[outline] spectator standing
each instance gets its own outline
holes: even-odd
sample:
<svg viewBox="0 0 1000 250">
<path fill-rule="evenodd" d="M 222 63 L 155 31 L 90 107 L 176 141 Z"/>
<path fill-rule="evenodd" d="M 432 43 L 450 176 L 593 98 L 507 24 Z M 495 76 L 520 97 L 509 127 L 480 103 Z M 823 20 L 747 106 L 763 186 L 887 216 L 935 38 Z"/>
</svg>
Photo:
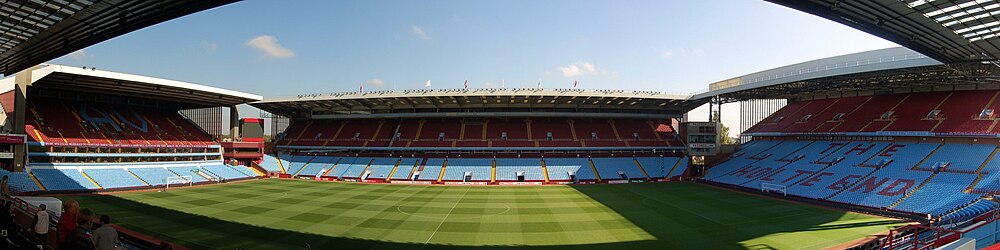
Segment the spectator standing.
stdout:
<svg viewBox="0 0 1000 250">
<path fill-rule="evenodd" d="M 101 226 L 95 230 L 92 238 L 97 250 L 113 250 L 115 246 L 118 242 L 118 232 L 110 225 L 111 221 L 110 216 L 106 215 L 101 215 L 100 220 Z"/>
<path fill-rule="evenodd" d="M 58 222 L 57 227 L 57 242 L 61 245 L 64 243 L 68 235 L 70 235 L 76 228 L 77 213 L 79 212 L 79 203 L 76 201 L 69 201 L 64 204 L 64 210 Z"/>
<path fill-rule="evenodd" d="M 47 242 L 47 238 L 48 232 L 50 226 L 49 221 L 50 221 L 48 211 L 46 211 L 47 207 L 45 204 L 40 204 L 35 216 L 33 225 L 31 230 L 34 232 L 35 236 L 40 244 L 43 245 Z"/>
<path fill-rule="evenodd" d="M 65 242 L 59 246 L 59 250 L 91 250 L 96 249 L 93 240 L 92 241 L 93 235 L 92 229 L 94 221 L 93 213 L 88 209 L 82 209 L 76 216 L 76 229 L 70 234 L 66 238 Z"/>
<path fill-rule="evenodd" d="M 11 195 L 9 187 L 9 177 L 8 175 L 4 175 L 0 181 L 0 195 L 5 203 L 9 201 Z"/>
</svg>

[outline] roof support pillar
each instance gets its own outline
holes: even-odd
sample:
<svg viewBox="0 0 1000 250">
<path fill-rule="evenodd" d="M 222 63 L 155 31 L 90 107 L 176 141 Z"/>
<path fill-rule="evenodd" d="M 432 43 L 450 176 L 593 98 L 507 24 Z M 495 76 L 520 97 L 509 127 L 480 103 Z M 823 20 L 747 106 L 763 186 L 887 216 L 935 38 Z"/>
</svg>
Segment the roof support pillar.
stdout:
<svg viewBox="0 0 1000 250">
<path fill-rule="evenodd" d="M 239 128 L 239 114 L 237 106 L 235 105 L 229 107 L 230 113 L 230 136 L 233 141 L 241 141 L 240 137 L 241 139 Z"/>
<path fill-rule="evenodd" d="M 25 118 L 27 107 L 26 90 L 32 83 L 32 72 L 42 66 L 34 66 L 19 72 L 14 75 L 14 86 L 12 91 L 14 96 L 13 111 L 9 114 L 7 124 L 11 125 L 11 130 L 13 134 L 26 134 L 25 127 Z M 13 153 L 13 166 L 11 170 L 17 172 L 22 171 L 26 165 L 26 144 L 15 144 L 11 149 Z"/>
</svg>

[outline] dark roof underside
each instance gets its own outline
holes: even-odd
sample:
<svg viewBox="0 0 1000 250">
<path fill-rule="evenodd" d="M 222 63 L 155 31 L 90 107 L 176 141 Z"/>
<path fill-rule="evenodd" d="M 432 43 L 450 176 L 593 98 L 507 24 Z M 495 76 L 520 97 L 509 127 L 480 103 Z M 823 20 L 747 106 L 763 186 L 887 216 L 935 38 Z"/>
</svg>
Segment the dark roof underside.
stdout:
<svg viewBox="0 0 1000 250">
<path fill-rule="evenodd" d="M 720 95 L 721 99 L 727 102 L 755 99 L 807 99 L 825 96 L 835 97 L 845 93 L 856 92 L 865 92 L 873 94 L 883 94 L 903 90 L 909 90 L 915 92 L 977 89 L 984 88 L 996 89 L 1000 84 L 1000 67 L 982 63 L 963 63 L 946 65 L 917 67 L 902 69 L 896 69 L 855 74 L 849 74 L 799 81 L 759 88 L 752 89 Z"/>
<path fill-rule="evenodd" d="M 945 63 L 977 61 L 997 61 L 1000 55 L 1000 3 L 982 0 L 876 0 L 854 1 L 830 0 L 766 0 L 774 3 L 832 20 L 891 41 Z"/>
<path fill-rule="evenodd" d="M 0 74 L 9 75 L 33 66 L 130 32 L 186 15 L 234 2 L 237 0 L 96 0 L 9 0 L 0 3 Z"/>
<path fill-rule="evenodd" d="M 225 107 L 255 101 L 234 96 L 198 90 L 160 85 L 151 83 L 80 75 L 56 72 L 42 78 L 32 84 L 29 89 L 39 89 L 32 92 L 42 94 L 46 97 L 57 97 L 61 99 L 78 99 L 78 95 L 87 98 L 94 95 L 107 96 L 113 96 L 149 99 L 173 103 L 177 106 L 185 109 L 194 108 L 217 107 L 221 106 Z M 29 94 L 28 99 L 33 97 Z M 87 101 L 83 99 L 77 101 Z"/>
</svg>

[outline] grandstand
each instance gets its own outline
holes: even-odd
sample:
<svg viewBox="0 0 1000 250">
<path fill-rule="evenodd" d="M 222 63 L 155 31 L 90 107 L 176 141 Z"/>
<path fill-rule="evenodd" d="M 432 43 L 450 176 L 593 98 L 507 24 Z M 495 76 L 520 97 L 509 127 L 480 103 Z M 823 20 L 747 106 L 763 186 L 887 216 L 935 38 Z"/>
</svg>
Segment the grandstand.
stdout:
<svg viewBox="0 0 1000 250">
<path fill-rule="evenodd" d="M 922 224 L 910 234 L 896 228 L 869 249 L 936 247 L 967 235 L 992 245 L 995 241 L 1000 183 L 999 81 L 996 18 L 986 11 L 1000 6 L 986 1 L 771 1 L 849 25 L 906 46 L 819 59 L 710 83 L 708 91 L 688 95 L 648 91 L 563 89 L 438 89 L 328 93 L 270 98 L 183 82 L 99 70 L 37 63 L 161 21 L 231 2 L 219 1 L 109 4 L 79 1 L 3 5 L 54 26 L 15 35 L 0 51 L 0 72 L 18 75 L 0 81 L 0 103 L 4 108 L 0 174 L 11 176 L 11 185 L 19 194 L 113 193 L 85 198 L 112 212 L 131 211 L 122 218 L 167 214 L 176 216 L 157 225 L 134 224 L 167 232 L 145 232 L 192 244 L 194 248 L 241 248 L 261 237 L 255 233 L 284 236 L 258 243 L 265 248 L 298 248 L 284 241 L 291 238 L 354 248 L 412 246 L 411 234 L 429 233 L 422 250 L 440 230 L 443 237 L 431 247 L 512 246 L 635 248 L 826 247 L 853 239 L 832 237 L 810 246 L 759 238 L 835 230 L 834 235 L 857 229 L 867 236 L 900 224 L 827 209 L 821 212 L 740 192 L 750 192 L 840 209 L 901 218 Z M 685 130 L 687 112 L 706 103 L 712 109 L 739 102 L 741 145 L 716 156 L 697 157 Z M 228 147 L 241 142 L 236 123 L 238 104 L 249 104 L 291 124 L 262 148 L 247 144 L 244 151 Z M 183 176 L 200 185 L 267 177 L 310 179 L 306 184 L 267 180 L 184 190 L 174 194 L 113 194 L 117 191 L 158 189 Z M 526 185 L 673 182 L 688 180 L 739 191 L 731 192 L 686 183 L 499 188 L 445 187 L 449 185 Z M 262 218 L 281 230 L 238 218 L 266 214 L 277 205 L 285 218 Z M 231 141 L 222 140 L 220 107 L 230 108 Z M 197 228 L 200 238 L 171 232 L 199 220 L 215 224 Z M 729 244 L 746 236 L 728 231 L 744 231 L 752 245 Z M 383 183 L 408 185 L 357 185 L 322 181 Z M 21 24 L 2 23 L 0 28 L 25 31 Z M 189 112 L 212 113 L 208 123 Z M 95 39 L 68 39 L 85 33 Z M 810 235 L 795 239 L 806 241 L 821 237 Z M 440 221 L 432 232 L 427 221 Z M 45 13 L 59 4 L 59 13 Z M 28 39 L 27 33 L 46 34 Z"/>
<path fill-rule="evenodd" d="M 684 96 L 668 93 L 636 91 L 562 89 L 441 89 L 318 94 L 264 99 L 250 104 L 276 116 L 289 118 L 290 124 L 273 142 L 275 154 L 265 156 L 260 167 L 279 176 L 313 178 L 327 180 L 401 183 L 488 185 L 649 182 L 683 178 L 689 167 L 683 152 L 686 148 L 678 129 L 681 111 L 699 103 L 683 101 Z M 641 161 L 650 164 L 650 170 L 643 169 Z M 476 103 L 474 109 L 466 103 Z"/>
<path fill-rule="evenodd" d="M 995 160 L 998 156 L 996 102 L 999 93 L 995 84 L 979 81 L 960 81 L 941 74 L 950 67 L 961 67 L 968 72 L 976 72 L 979 80 L 996 78 L 994 69 L 980 69 L 979 65 L 963 63 L 945 64 L 903 48 L 892 48 L 821 59 L 751 74 L 712 84 L 709 92 L 692 97 L 710 96 L 720 101 L 712 105 L 720 106 L 725 102 L 740 102 L 741 108 L 752 112 L 742 112 L 741 138 L 744 142 L 735 152 L 709 166 L 703 180 L 725 187 L 770 192 L 777 190 L 793 199 L 830 206 L 870 211 L 904 217 L 930 225 L 959 230 L 977 230 L 978 224 L 996 217 L 997 169 Z M 918 239 L 919 244 L 939 244 L 944 241 Z M 774 99 L 782 99 L 788 105 L 774 105 Z M 921 82 L 928 77 L 938 77 L 939 81 Z M 826 65 L 845 65 L 832 68 Z"/>
<path fill-rule="evenodd" d="M 120 73 L 55 65 L 41 65 L 22 72 L 32 78 L 26 85 L 23 102 L 16 101 L 18 92 L 12 90 L 21 86 L 15 83 L 16 77 L 0 80 L 0 85 L 7 89 L 0 98 L 12 102 L 5 123 L 27 135 L 25 145 L 27 149 L 22 156 L 14 149 L 15 157 L 27 157 L 27 162 L 22 171 L 15 165 L 5 165 L 5 170 L 14 177 L 15 188 L 22 192 L 40 191 L 55 192 L 85 192 L 150 188 L 165 185 L 167 177 L 190 176 L 200 182 L 245 179 L 258 177 L 257 171 L 245 166 L 230 166 L 225 164 L 222 157 L 222 148 L 216 138 L 183 114 L 180 110 L 194 110 L 221 106 L 226 107 L 261 99 L 257 96 L 188 83 Z"/>
</svg>

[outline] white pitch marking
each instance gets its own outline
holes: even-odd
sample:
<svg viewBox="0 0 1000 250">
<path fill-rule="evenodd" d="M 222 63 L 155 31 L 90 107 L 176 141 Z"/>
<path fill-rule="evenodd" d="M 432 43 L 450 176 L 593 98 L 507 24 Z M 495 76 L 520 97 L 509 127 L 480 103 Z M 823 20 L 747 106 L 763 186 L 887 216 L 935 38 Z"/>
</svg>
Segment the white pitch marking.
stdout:
<svg viewBox="0 0 1000 250">
<path fill-rule="evenodd" d="M 439 224 L 429 237 L 425 242 L 421 249 L 424 249 L 426 246 L 438 231 L 443 224 L 448 218 L 452 212 L 468 192 L 471 188 L 471 186 L 467 188 L 467 189 L 460 198 L 461 199 L 457 200 L 453 206 Z"/>
</svg>

